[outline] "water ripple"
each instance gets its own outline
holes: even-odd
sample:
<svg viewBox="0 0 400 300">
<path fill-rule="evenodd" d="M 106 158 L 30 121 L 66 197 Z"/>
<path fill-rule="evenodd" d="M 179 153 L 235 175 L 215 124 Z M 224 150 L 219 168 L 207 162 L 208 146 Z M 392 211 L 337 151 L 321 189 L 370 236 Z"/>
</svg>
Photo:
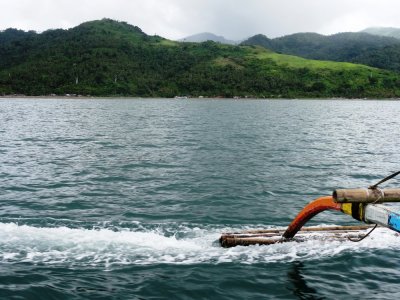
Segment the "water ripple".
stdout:
<svg viewBox="0 0 400 300">
<path fill-rule="evenodd" d="M 221 100 L 183 101 L 152 99 L 91 99 L 74 101 L 59 99 L 0 99 L 0 294 L 7 299 L 33 299 L 46 296 L 50 299 L 107 299 L 112 294 L 117 300 L 133 294 L 139 298 L 225 299 L 293 298 L 314 299 L 373 297 L 391 300 L 398 295 L 399 237 L 379 230 L 372 237 L 361 244 L 329 242 L 223 249 L 215 243 L 221 231 L 261 227 L 286 226 L 302 207 L 316 197 L 330 194 L 334 188 L 366 187 L 399 169 L 400 154 L 399 149 L 400 107 L 396 101 L 272 100 Z M 352 223 L 351 217 L 328 211 L 314 219 L 311 225 Z M 399 178 L 385 184 L 389 187 L 399 186 Z"/>
</svg>

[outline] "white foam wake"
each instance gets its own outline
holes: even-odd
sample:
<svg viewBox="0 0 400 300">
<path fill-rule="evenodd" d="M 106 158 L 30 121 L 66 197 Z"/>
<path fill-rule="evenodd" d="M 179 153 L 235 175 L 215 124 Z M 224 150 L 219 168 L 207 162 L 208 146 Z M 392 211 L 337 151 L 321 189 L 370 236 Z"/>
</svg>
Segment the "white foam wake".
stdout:
<svg viewBox="0 0 400 300">
<path fill-rule="evenodd" d="M 42 228 L 12 223 L 0 223 L 0 262 L 9 263 L 28 262 L 32 263 L 80 265 L 109 267 L 113 265 L 134 264 L 187 264 L 237 262 L 250 264 L 279 261 L 310 260 L 339 255 L 347 251 L 368 251 L 372 249 L 400 249 L 400 236 L 392 231 L 381 228 L 376 229 L 371 236 L 360 243 L 355 243 L 348 241 L 328 241 L 312 240 L 301 243 L 292 242 L 267 246 L 234 247 L 229 249 L 221 248 L 216 241 L 220 235 L 221 231 L 242 229 L 201 228 L 179 227 L 181 231 L 174 235 L 166 235 L 160 230 L 131 231 L 126 229 L 117 230 L 103 229 L 94 230 L 82 229 L 73 229 L 66 227 Z"/>
</svg>

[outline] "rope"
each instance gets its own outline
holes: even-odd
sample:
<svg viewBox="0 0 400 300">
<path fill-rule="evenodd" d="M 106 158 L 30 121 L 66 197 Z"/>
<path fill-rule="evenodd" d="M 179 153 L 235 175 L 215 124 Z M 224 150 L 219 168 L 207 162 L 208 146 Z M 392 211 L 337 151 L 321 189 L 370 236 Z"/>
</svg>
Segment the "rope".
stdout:
<svg viewBox="0 0 400 300">
<path fill-rule="evenodd" d="M 378 224 L 375 224 L 375 225 L 366 235 L 361 238 L 357 239 L 355 239 L 348 237 L 348 241 L 349 240 L 352 242 L 360 242 L 370 235 L 373 231 L 377 228 Z"/>
<path fill-rule="evenodd" d="M 377 183 L 373 185 L 370 186 L 369 189 L 375 189 L 381 184 L 395 177 L 400 174 L 400 171 L 399 171 L 397 172 L 396 172 L 388 176 L 381 180 Z"/>
<path fill-rule="evenodd" d="M 383 190 L 379 189 L 381 188 L 376 187 L 375 190 L 379 191 L 380 193 L 379 197 L 373 202 L 370 204 L 375 204 L 379 202 L 380 200 L 384 198 L 385 195 L 384 194 Z"/>
</svg>

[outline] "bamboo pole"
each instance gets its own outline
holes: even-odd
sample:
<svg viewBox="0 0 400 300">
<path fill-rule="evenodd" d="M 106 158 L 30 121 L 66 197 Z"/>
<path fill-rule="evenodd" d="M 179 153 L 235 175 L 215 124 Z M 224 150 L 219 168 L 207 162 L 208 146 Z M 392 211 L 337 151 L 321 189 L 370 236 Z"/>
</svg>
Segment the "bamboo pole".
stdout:
<svg viewBox="0 0 400 300">
<path fill-rule="evenodd" d="M 251 245 L 269 245 L 273 244 L 293 241 L 298 242 L 302 242 L 311 239 L 345 240 L 348 238 L 360 238 L 365 235 L 366 230 L 373 227 L 369 225 L 363 225 L 359 226 L 341 226 L 319 227 L 310 227 L 302 228 L 298 235 L 292 239 L 286 239 L 282 237 L 283 230 L 277 230 L 273 229 L 267 230 L 259 230 L 248 232 L 250 231 L 245 231 L 237 233 L 223 233 L 219 240 L 222 247 L 248 246 Z M 323 233 L 323 235 L 313 235 L 313 233 Z"/>
<path fill-rule="evenodd" d="M 352 230 L 362 230 L 367 229 L 372 227 L 369 225 L 346 225 L 344 226 L 335 226 L 315 227 L 304 227 L 300 229 L 300 232 L 305 231 L 324 231 L 343 230 L 347 230 L 345 231 Z M 251 230 L 240 232 L 243 234 L 254 234 L 261 233 L 259 234 L 268 233 L 272 233 L 279 234 L 283 233 L 286 229 L 262 229 L 258 230 Z"/>
<path fill-rule="evenodd" d="M 374 189 L 338 189 L 333 192 L 333 196 L 334 202 L 339 203 L 373 203 L 396 202 L 400 202 L 400 189 L 380 189 L 376 188 Z"/>
<path fill-rule="evenodd" d="M 321 239 L 325 239 L 344 240 L 348 238 L 359 238 L 365 235 L 365 230 L 372 228 L 372 225 L 362 225 L 360 226 L 339 226 L 317 227 L 308 227 L 302 228 L 297 236 L 292 239 L 286 239 L 282 237 L 283 230 L 274 229 L 260 230 L 246 231 L 234 233 L 226 233 L 222 234 L 219 241 L 222 247 L 248 246 L 251 245 L 268 245 L 292 241 L 301 242 L 310 238 Z M 317 237 L 313 236 L 312 233 L 325 233 Z"/>
</svg>

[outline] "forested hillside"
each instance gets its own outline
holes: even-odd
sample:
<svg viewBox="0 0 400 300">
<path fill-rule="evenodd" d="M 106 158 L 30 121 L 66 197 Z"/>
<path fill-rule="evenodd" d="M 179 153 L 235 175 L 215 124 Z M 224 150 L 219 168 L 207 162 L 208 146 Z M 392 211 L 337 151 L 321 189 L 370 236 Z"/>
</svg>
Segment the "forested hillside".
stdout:
<svg viewBox="0 0 400 300">
<path fill-rule="evenodd" d="M 329 36 L 326 36 L 314 33 L 301 33 L 285 36 L 280 38 L 270 39 L 263 35 L 256 35 L 243 42 L 242 45 L 258 45 L 281 53 L 295 55 L 310 59 L 327 60 L 342 62 L 349 62 L 363 64 L 371 66 L 400 72 L 400 40 L 392 37 L 374 35 L 363 32 L 358 33 L 341 33 Z"/>
<path fill-rule="evenodd" d="M 174 42 L 157 36 L 148 36 L 137 27 L 128 24 L 107 19 L 88 22 L 69 30 L 50 30 L 40 34 L 13 30 L 7 30 L 0 33 L 0 94 L 48 95 L 53 94 L 61 95 L 72 94 L 103 96 L 172 97 L 178 95 L 231 97 L 235 96 L 266 97 L 396 97 L 400 96 L 400 78 L 398 74 L 361 65 L 310 60 L 276 53 L 258 46 L 233 46 L 207 42 L 198 44 Z"/>
</svg>

